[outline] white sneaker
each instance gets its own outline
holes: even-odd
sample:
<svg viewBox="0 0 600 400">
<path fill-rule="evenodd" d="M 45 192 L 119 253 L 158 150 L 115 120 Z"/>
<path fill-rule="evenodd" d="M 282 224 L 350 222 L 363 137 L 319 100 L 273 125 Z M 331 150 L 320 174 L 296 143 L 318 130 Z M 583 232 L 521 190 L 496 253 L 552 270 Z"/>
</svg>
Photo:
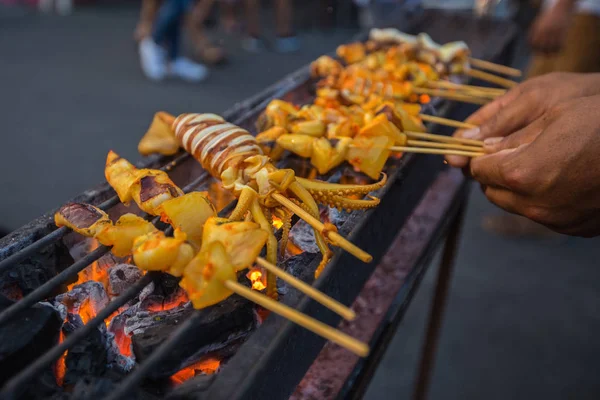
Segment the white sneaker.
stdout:
<svg viewBox="0 0 600 400">
<path fill-rule="evenodd" d="M 164 79 L 167 75 L 166 56 L 165 50 L 157 44 L 150 38 L 145 38 L 140 42 L 139 49 L 140 61 L 142 70 L 145 76 L 149 79 L 156 81 Z"/>
<path fill-rule="evenodd" d="M 194 82 L 199 82 L 205 79 L 208 75 L 208 68 L 201 64 L 194 62 L 187 58 L 183 57 L 179 57 L 172 62 L 169 67 L 169 72 L 170 76 L 180 78 L 187 81 Z"/>
</svg>

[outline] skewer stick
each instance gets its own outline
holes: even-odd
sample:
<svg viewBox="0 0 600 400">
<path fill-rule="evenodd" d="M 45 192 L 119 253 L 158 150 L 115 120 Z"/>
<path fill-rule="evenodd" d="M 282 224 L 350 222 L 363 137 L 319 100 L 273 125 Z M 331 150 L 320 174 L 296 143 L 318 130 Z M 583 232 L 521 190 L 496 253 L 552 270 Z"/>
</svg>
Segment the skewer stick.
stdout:
<svg viewBox="0 0 600 400">
<path fill-rule="evenodd" d="M 455 144 L 435 142 L 424 141 L 414 140 L 407 140 L 406 145 L 410 147 L 422 147 L 442 149 L 448 149 L 468 151 L 477 152 L 481 152 L 481 147 L 463 145 L 461 144 Z"/>
<path fill-rule="evenodd" d="M 409 131 L 402 131 L 408 138 L 422 139 L 440 142 L 451 143 L 462 144 L 479 147 L 483 147 L 483 142 L 478 140 L 462 138 L 452 137 L 451 136 L 439 135 L 428 133 Z"/>
<path fill-rule="evenodd" d="M 517 82 L 504 78 L 482 71 L 477 70 L 472 68 L 465 71 L 468 76 L 499 85 L 506 88 L 511 88 L 517 85 Z"/>
<path fill-rule="evenodd" d="M 464 129 L 468 129 L 475 128 L 476 125 L 469 123 L 454 120 L 446 118 L 428 115 L 426 114 L 419 114 L 419 118 L 424 121 L 435 123 L 441 125 L 449 126 Z"/>
<path fill-rule="evenodd" d="M 286 282 L 291 286 L 333 311 L 347 320 L 354 320 L 356 316 L 355 312 L 334 299 L 301 280 L 289 274 L 282 269 L 270 263 L 266 260 L 258 256 L 256 263 Z"/>
<path fill-rule="evenodd" d="M 436 89 L 432 89 L 419 87 L 413 87 L 412 92 L 418 94 L 426 94 L 433 97 L 439 97 L 462 102 L 483 105 L 488 103 L 489 99 L 484 98 L 470 95 L 457 93 L 453 91 Z"/>
<path fill-rule="evenodd" d="M 364 262 L 368 263 L 372 261 L 372 256 L 349 241 L 338 233 L 334 231 L 325 230 L 325 225 L 299 206 L 284 196 L 278 193 L 273 193 L 272 196 L 275 200 L 293 212 L 299 217 L 309 224 L 312 227 L 321 233 L 324 233 L 333 244 L 340 247 Z"/>
<path fill-rule="evenodd" d="M 418 147 L 394 146 L 389 149 L 395 152 L 412 153 L 433 154 L 450 155 L 454 155 L 470 157 L 477 157 L 485 154 L 482 152 L 476 152 L 456 150 L 446 149 L 437 149 Z"/>
<path fill-rule="evenodd" d="M 465 90 L 471 90 L 479 92 L 484 92 L 494 94 L 498 96 L 505 94 L 507 90 L 502 88 L 494 88 L 482 86 L 478 86 L 462 84 L 455 83 L 450 81 L 441 80 L 439 81 L 428 81 L 427 85 L 432 88 L 450 89 Z"/>
<path fill-rule="evenodd" d="M 362 357 L 366 357 L 369 353 L 369 349 L 368 345 L 344 333 L 300 312 L 257 292 L 253 291 L 237 282 L 228 279 L 224 284 L 226 288 L 251 301 L 256 303 L 265 308 L 288 319 L 293 322 L 341 346 Z"/>
<path fill-rule="evenodd" d="M 471 57 L 468 62 L 473 66 L 482 69 L 502 74 L 515 77 L 521 77 L 522 73 L 519 69 L 513 68 L 492 62 Z"/>
</svg>

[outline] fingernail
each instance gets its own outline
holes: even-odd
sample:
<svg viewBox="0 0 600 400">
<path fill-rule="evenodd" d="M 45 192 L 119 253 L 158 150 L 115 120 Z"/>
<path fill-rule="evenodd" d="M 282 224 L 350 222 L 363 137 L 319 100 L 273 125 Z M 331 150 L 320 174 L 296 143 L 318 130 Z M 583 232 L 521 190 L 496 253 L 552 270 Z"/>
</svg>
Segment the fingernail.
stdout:
<svg viewBox="0 0 600 400">
<path fill-rule="evenodd" d="M 500 142 L 505 138 L 501 137 L 492 137 L 490 138 L 486 138 L 484 141 L 484 145 L 487 146 L 492 146 Z"/>
<path fill-rule="evenodd" d="M 464 138 L 469 139 L 474 138 L 479 135 L 480 131 L 480 128 L 478 127 L 474 127 L 476 128 L 471 128 L 464 131 L 463 131 L 461 136 Z"/>
</svg>

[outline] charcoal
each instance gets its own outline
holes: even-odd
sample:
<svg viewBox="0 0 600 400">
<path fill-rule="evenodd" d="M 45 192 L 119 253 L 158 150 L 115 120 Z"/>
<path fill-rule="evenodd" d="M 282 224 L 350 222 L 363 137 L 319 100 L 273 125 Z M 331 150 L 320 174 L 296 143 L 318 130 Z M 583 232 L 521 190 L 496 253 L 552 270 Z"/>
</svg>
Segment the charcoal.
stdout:
<svg viewBox="0 0 600 400">
<path fill-rule="evenodd" d="M 321 256 L 313 253 L 305 252 L 291 257 L 285 260 L 282 267 L 285 271 L 303 281 L 312 284 L 314 280 L 314 269 L 308 268 L 315 263 L 311 262 L 316 258 Z M 277 280 L 277 284 L 280 293 L 284 295 L 289 291 L 290 287 L 288 283 L 278 278 Z"/>
<path fill-rule="evenodd" d="M 0 274 L 0 292 L 8 294 L 15 291 L 15 284 L 22 295 L 27 295 L 53 277 L 65 268 L 73 263 L 73 261 L 66 246 L 59 241 L 36 253 L 32 257 L 20 263 L 13 268 L 7 270 Z M 58 287 L 56 293 L 63 291 L 65 287 Z"/>
<path fill-rule="evenodd" d="M 143 276 L 142 271 L 134 265 L 126 264 L 116 264 L 109 270 L 108 285 L 108 289 L 111 296 L 118 296 L 132 285 Z"/>
<path fill-rule="evenodd" d="M 89 377 L 85 377 L 77 382 L 73 388 L 71 393 L 70 400 L 85 400 L 102 398 L 106 396 L 115 389 L 117 385 L 115 381 L 105 378 L 98 378 L 94 379 Z"/>
<path fill-rule="evenodd" d="M 185 320 L 190 314 L 193 309 L 189 302 L 181 306 L 168 310 L 153 312 L 141 307 L 138 310 L 134 315 L 130 315 L 126 320 L 124 330 L 125 333 L 129 335 L 138 335 L 144 333 L 148 328 L 165 323 L 164 321 L 172 320 L 177 321 Z"/>
<path fill-rule="evenodd" d="M 127 319 L 136 314 L 138 308 L 137 304 L 120 313 L 112 319 L 108 328 L 109 334 L 111 335 L 110 346 L 111 344 L 109 355 L 110 361 L 114 368 L 120 371 L 130 371 L 135 365 L 135 357 L 131 350 L 131 336 L 125 333 L 125 326 Z"/>
<path fill-rule="evenodd" d="M 58 342 L 62 321 L 56 309 L 46 304 L 38 304 L 21 312 L 19 317 L 7 322 L 0 329 L 0 383 L 4 383 L 9 378 L 24 367 L 32 362 Z M 0 295 L 0 309 L 4 309 L 13 302 Z"/>
<path fill-rule="evenodd" d="M 35 382 L 32 382 L 24 387 L 24 392 L 20 395 L 19 399 L 36 399 L 67 400 L 67 395 L 63 393 L 62 389 L 58 386 L 54 372 L 52 368 L 47 368 L 36 375 Z"/>
<path fill-rule="evenodd" d="M 170 310 L 164 314 L 164 318 L 158 323 L 145 329 L 143 333 L 133 334 L 132 340 L 134 352 L 139 363 L 143 362 L 159 346 L 166 341 L 179 324 L 189 317 L 194 312 L 202 313 L 199 317 L 194 319 L 194 328 L 189 330 L 189 334 L 182 339 L 171 353 L 169 357 L 163 360 L 149 376 L 151 379 L 169 376 L 178 371 L 189 362 L 190 355 L 197 357 L 227 346 L 233 342 L 247 335 L 256 326 L 256 320 L 253 304 L 237 295 L 233 295 L 224 301 L 215 305 L 195 312 L 191 307 L 182 307 L 181 312 L 173 313 L 174 310 Z"/>
<path fill-rule="evenodd" d="M 82 377 L 89 375 L 94 376 L 101 376 L 107 371 L 108 365 L 108 352 L 107 345 L 108 341 L 106 329 L 103 322 L 98 328 L 91 331 L 85 338 L 74 345 L 70 348 L 65 359 L 66 369 L 66 373 L 64 379 L 64 387 L 75 385 Z M 68 314 L 67 319 L 63 327 L 63 331 L 67 337 L 73 332 L 84 325 L 80 316 L 76 314 Z"/>
<path fill-rule="evenodd" d="M 79 313 L 83 307 L 89 307 L 91 313 L 90 317 L 94 317 L 97 313 L 108 305 L 109 299 L 104 287 L 101 283 L 94 281 L 88 281 L 81 284 L 74 286 L 72 290 L 55 297 L 55 303 L 61 303 L 65 305 L 70 313 Z"/>
</svg>

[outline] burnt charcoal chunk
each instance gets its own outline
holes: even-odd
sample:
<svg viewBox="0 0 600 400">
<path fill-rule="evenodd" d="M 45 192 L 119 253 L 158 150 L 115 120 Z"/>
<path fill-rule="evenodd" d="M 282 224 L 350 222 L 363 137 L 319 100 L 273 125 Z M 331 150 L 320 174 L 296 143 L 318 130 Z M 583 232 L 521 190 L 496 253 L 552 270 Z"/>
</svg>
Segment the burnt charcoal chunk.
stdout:
<svg viewBox="0 0 600 400">
<path fill-rule="evenodd" d="M 0 383 L 4 383 L 9 378 L 39 357 L 58 342 L 62 321 L 57 311 L 49 305 L 39 304 L 24 310 L 19 316 L 0 327 Z M 0 308 L 3 309 L 13 302 L 0 296 Z"/>
<path fill-rule="evenodd" d="M 74 385 L 85 376 L 101 376 L 106 372 L 108 365 L 107 335 L 105 326 L 102 324 L 99 329 L 94 329 L 85 338 L 74 345 L 70 348 L 65 359 L 66 369 L 66 373 L 64 379 L 64 386 L 70 386 Z M 73 314 L 68 314 L 67 319 L 64 324 L 63 331 L 67 337 L 73 332 L 84 325 L 79 315 Z"/>
<path fill-rule="evenodd" d="M 113 296 L 117 296 L 121 294 L 142 277 L 142 271 L 134 265 L 126 264 L 119 264 L 113 266 L 109 271 L 109 276 L 108 280 L 109 284 L 109 293 Z"/>
<path fill-rule="evenodd" d="M 97 378 L 95 379 L 88 377 L 78 380 L 73 389 L 71 395 L 70 400 L 78 400 L 99 399 L 106 396 L 116 388 L 116 383 L 109 379 L 103 378 Z"/>
<path fill-rule="evenodd" d="M 68 203 L 58 211 L 66 220 L 74 226 L 81 229 L 88 228 L 102 218 L 103 216 L 96 207 L 87 204 L 75 203 Z"/>
<path fill-rule="evenodd" d="M 227 346 L 234 341 L 248 334 L 255 326 L 256 322 L 253 304 L 237 295 L 233 295 L 224 301 L 214 306 L 201 310 L 186 309 L 185 315 L 179 313 L 174 317 L 167 315 L 159 324 L 149 327 L 142 333 L 132 335 L 133 350 L 139 364 L 143 362 L 159 345 L 168 340 L 174 329 L 194 312 L 201 313 L 200 317 L 195 319 L 194 326 L 175 348 L 167 359 L 162 360 L 159 366 L 147 376 L 152 379 L 169 376 L 181 369 L 189 358 L 193 356 L 198 358 L 202 355 Z"/>
<path fill-rule="evenodd" d="M 52 278 L 58 273 L 73 263 L 73 259 L 70 255 L 68 250 L 62 241 L 58 241 L 37 253 L 30 258 L 14 267 L 0 274 L 0 292 L 5 293 L 6 288 L 16 285 L 22 294 L 26 295 L 40 286 Z M 60 293 L 64 288 L 58 287 L 55 293 Z"/>
</svg>

